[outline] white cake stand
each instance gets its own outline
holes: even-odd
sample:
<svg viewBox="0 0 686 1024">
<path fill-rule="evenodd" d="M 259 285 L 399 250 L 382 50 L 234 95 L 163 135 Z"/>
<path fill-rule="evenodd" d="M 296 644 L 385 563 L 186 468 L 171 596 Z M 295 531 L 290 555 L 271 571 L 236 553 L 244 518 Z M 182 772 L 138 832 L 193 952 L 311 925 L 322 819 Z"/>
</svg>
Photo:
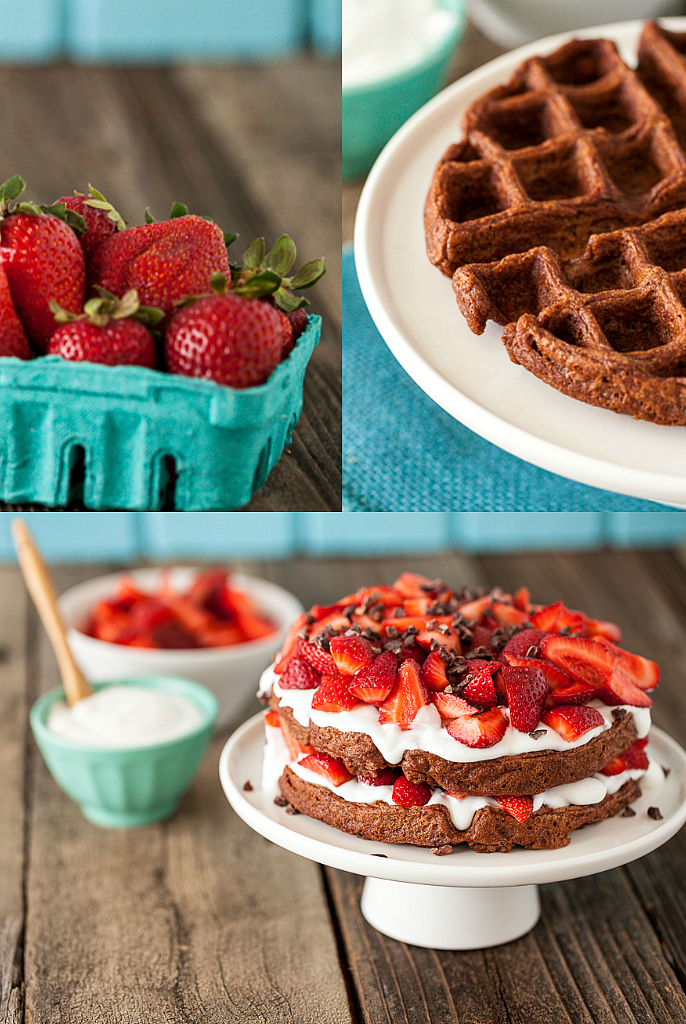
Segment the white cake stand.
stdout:
<svg viewBox="0 0 686 1024">
<path fill-rule="evenodd" d="M 360 909 L 369 923 L 382 933 L 411 944 L 438 949 L 473 949 L 498 945 L 522 936 L 534 926 L 540 914 L 537 884 L 589 875 L 628 863 L 659 847 L 676 833 L 686 820 L 686 752 L 662 731 L 654 727 L 650 736 L 650 756 L 671 771 L 663 784 L 642 786 L 644 794 L 633 805 L 635 817 L 617 816 L 573 833 L 569 847 L 550 851 L 532 851 L 516 848 L 506 854 L 481 854 L 460 846 L 450 855 L 438 857 L 425 848 L 368 841 L 337 830 L 305 815 L 288 815 L 261 787 L 264 734 L 262 714 L 256 715 L 235 732 L 224 747 L 219 764 L 220 779 L 229 802 L 241 818 L 259 834 L 290 851 L 313 861 L 366 876 Z M 664 817 L 657 821 L 646 815 L 648 807 L 657 806 Z M 253 790 L 243 790 L 248 780 Z"/>
</svg>

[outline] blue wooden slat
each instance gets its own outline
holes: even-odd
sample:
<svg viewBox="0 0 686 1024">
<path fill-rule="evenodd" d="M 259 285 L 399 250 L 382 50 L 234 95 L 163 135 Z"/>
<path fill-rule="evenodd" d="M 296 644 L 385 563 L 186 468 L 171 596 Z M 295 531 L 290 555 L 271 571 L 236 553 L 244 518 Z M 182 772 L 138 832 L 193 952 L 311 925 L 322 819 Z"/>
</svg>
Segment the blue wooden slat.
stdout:
<svg viewBox="0 0 686 1024">
<path fill-rule="evenodd" d="M 287 557 L 295 550 L 295 528 L 294 513 L 277 512 L 273 513 L 220 512 L 178 513 L 148 512 L 139 514 L 139 538 L 141 554 L 156 558 L 168 558 L 190 556 L 217 558 L 242 556 L 247 557 Z"/>
<path fill-rule="evenodd" d="M 542 512 L 482 513 L 452 513 L 451 540 L 454 545 L 470 552 L 483 552 L 511 550 L 534 550 L 558 548 L 592 548 L 601 544 L 603 537 L 603 524 L 602 513 L 579 512 L 561 513 Z"/>
<path fill-rule="evenodd" d="M 126 560 L 135 558 L 137 553 L 137 533 L 134 515 L 127 513 L 102 513 L 80 512 L 52 513 L 46 512 L 28 512 L 20 514 L 31 530 L 46 560 L 68 562 L 89 561 Z M 0 512 L 0 561 L 13 561 L 15 556 L 10 531 L 10 523 L 18 514 L 14 512 Z"/>
<path fill-rule="evenodd" d="M 449 538 L 450 513 L 298 513 L 298 545 L 300 549 L 312 554 L 361 554 L 417 552 L 441 550 L 448 546 Z"/>
<path fill-rule="evenodd" d="M 606 513 L 605 532 L 608 543 L 620 546 L 633 546 L 662 545 L 674 543 L 682 543 L 686 541 L 686 512 L 675 510 L 660 512 L 624 512 Z"/>
<path fill-rule="evenodd" d="M 0 34 L 0 61 L 22 61 L 49 60 L 61 54 L 63 47 L 64 8 L 66 0 L 24 0 L 20 3 L 10 3 L 6 0 L 0 6 L 0 15 L 2 26 Z"/>
<path fill-rule="evenodd" d="M 310 37 L 313 45 L 322 52 L 332 54 L 340 51 L 342 42 L 342 5 L 341 0 L 309 0 L 309 25 Z"/>
</svg>

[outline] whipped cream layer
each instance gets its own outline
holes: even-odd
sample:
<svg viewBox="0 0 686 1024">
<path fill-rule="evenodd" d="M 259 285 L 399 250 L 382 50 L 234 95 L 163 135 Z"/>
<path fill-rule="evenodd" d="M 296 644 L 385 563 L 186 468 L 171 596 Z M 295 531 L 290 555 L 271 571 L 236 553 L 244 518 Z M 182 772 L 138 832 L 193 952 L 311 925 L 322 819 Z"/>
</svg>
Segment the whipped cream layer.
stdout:
<svg viewBox="0 0 686 1024">
<path fill-rule="evenodd" d="M 399 764 L 406 750 L 424 750 L 453 762 L 474 762 L 536 751 L 549 750 L 564 751 L 582 746 L 611 727 L 615 721 L 612 714 L 617 706 L 609 706 L 598 700 L 593 700 L 587 705 L 598 709 L 605 723 L 586 732 L 576 740 L 567 741 L 554 730 L 539 723 L 537 729 L 545 729 L 545 735 L 535 739 L 509 725 L 502 739 L 491 747 L 473 748 L 455 739 L 442 727 L 440 715 L 433 704 L 421 707 L 410 728 L 403 729 L 393 724 L 380 724 L 378 707 L 362 703 L 349 711 L 325 712 L 312 709 L 312 700 L 315 690 L 284 689 L 279 686 L 278 677 L 270 666 L 263 674 L 260 681 L 260 694 L 274 692 L 283 706 L 290 708 L 296 720 L 306 728 L 311 721 L 320 728 L 334 728 L 344 732 L 355 732 L 368 734 L 388 764 Z M 621 705 L 633 717 L 639 739 L 648 736 L 651 722 L 650 709 Z M 503 706 L 503 714 L 509 719 L 509 710 Z"/>
</svg>

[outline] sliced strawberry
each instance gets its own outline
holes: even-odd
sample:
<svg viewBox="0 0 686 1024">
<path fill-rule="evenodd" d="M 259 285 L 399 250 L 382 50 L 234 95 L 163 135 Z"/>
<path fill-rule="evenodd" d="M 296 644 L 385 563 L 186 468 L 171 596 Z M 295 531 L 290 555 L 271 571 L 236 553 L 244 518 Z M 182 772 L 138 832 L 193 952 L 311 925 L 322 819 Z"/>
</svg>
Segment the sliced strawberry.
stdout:
<svg viewBox="0 0 686 1024">
<path fill-rule="evenodd" d="M 415 645 L 408 647 L 403 646 L 397 656 L 398 664 L 400 664 L 404 661 L 409 659 L 414 660 L 421 668 L 426 658 L 426 654 L 423 649 Z"/>
<path fill-rule="evenodd" d="M 498 624 L 507 626 L 512 625 L 518 625 L 527 621 L 529 617 L 527 613 L 521 610 L 514 605 L 503 601 L 494 601 L 490 609 L 491 616 L 495 619 Z"/>
<path fill-rule="evenodd" d="M 428 609 L 434 602 L 434 598 L 425 596 L 420 598 L 408 598 L 404 600 L 403 605 L 405 613 L 409 616 L 428 616 Z"/>
<path fill-rule="evenodd" d="M 645 752 L 645 747 L 648 741 L 647 739 L 637 739 L 627 750 L 623 752 L 622 756 L 626 764 L 627 769 L 647 769 L 649 765 L 648 757 Z"/>
<path fill-rule="evenodd" d="M 557 688 L 551 691 L 549 695 L 551 706 L 562 704 L 564 705 L 581 704 L 587 703 L 600 694 L 598 688 L 583 682 L 570 680 L 568 684 Z"/>
<path fill-rule="evenodd" d="M 327 606 L 323 606 L 316 604 L 310 609 L 310 615 L 314 618 L 317 623 L 322 623 L 334 617 L 339 617 L 347 604 L 340 601 Z"/>
<path fill-rule="evenodd" d="M 603 702 L 610 705 L 628 705 L 642 707 L 649 707 L 653 703 L 647 692 L 643 691 L 630 680 L 618 666 L 603 688 L 599 691 L 598 695 Z"/>
<path fill-rule="evenodd" d="M 540 719 L 548 692 L 548 683 L 542 670 L 539 666 L 520 667 L 506 664 L 502 670 L 503 682 L 508 701 L 511 725 L 520 732 L 529 733 L 535 729 Z"/>
<path fill-rule="evenodd" d="M 357 781 L 372 786 L 378 786 L 393 785 L 398 777 L 400 769 L 391 767 L 380 770 L 376 776 L 357 776 Z"/>
<path fill-rule="evenodd" d="M 452 693 L 435 692 L 431 694 L 431 699 L 443 719 L 453 719 L 465 715 L 473 715 L 479 713 L 480 709 L 472 706 L 465 700 L 461 697 Z"/>
<path fill-rule="evenodd" d="M 295 652 L 297 656 L 303 658 L 322 675 L 335 673 L 337 669 L 333 658 L 329 652 L 321 648 L 299 636 L 297 639 Z"/>
<path fill-rule="evenodd" d="M 360 589 L 355 596 L 351 598 L 349 603 L 356 603 L 356 609 L 361 608 L 367 603 L 369 605 L 381 601 L 386 608 L 394 608 L 403 605 L 403 597 L 395 587 L 383 585 Z"/>
<path fill-rule="evenodd" d="M 350 693 L 369 704 L 380 704 L 387 698 L 393 687 L 398 667 L 397 658 L 390 651 L 386 651 L 360 670 L 350 682 Z"/>
<path fill-rule="evenodd" d="M 263 716 L 265 723 L 271 727 L 280 728 L 280 717 L 278 713 L 273 709 L 269 709 L 263 712 Z"/>
<path fill-rule="evenodd" d="M 350 626 L 350 619 L 336 611 L 331 614 L 318 621 L 315 626 L 311 628 L 309 636 L 311 641 L 326 631 L 332 633 L 347 630 Z"/>
<path fill-rule="evenodd" d="M 427 804 L 432 795 L 432 788 L 425 783 L 415 783 L 410 781 L 405 776 L 401 775 L 395 782 L 393 786 L 392 797 L 392 802 L 403 807 L 420 806 Z"/>
<path fill-rule="evenodd" d="M 321 681 L 321 677 L 309 663 L 302 658 L 293 656 L 288 662 L 284 671 L 278 681 L 280 686 L 285 689 L 298 689 L 302 690 L 313 689 L 319 686 Z"/>
<path fill-rule="evenodd" d="M 585 616 L 581 613 L 566 608 L 562 601 L 558 601 L 553 604 L 541 609 L 530 616 L 530 620 L 534 628 L 550 633 L 556 633 L 564 628 L 568 628 L 574 633 L 585 635 Z"/>
<path fill-rule="evenodd" d="M 444 647 L 452 653 L 461 654 L 461 646 L 459 637 L 455 632 L 444 633 L 438 630 L 431 630 L 425 629 L 419 631 L 415 638 L 415 642 L 423 649 L 427 651 L 431 649 L 432 643 L 437 643 L 440 647 Z"/>
<path fill-rule="evenodd" d="M 314 746 L 301 744 L 292 733 L 286 721 L 279 716 L 279 724 L 281 729 L 289 751 L 290 760 L 297 760 L 303 753 L 310 754 L 315 754 Z"/>
<path fill-rule="evenodd" d="M 354 778 L 354 777 L 347 769 L 342 759 L 331 757 L 323 753 L 314 753 L 302 759 L 298 764 L 326 778 L 336 787 Z"/>
<path fill-rule="evenodd" d="M 452 720 L 445 725 L 446 731 L 455 739 L 472 748 L 481 748 L 493 746 L 503 738 L 508 724 L 507 720 L 500 708 L 495 707 L 475 715 L 466 715 Z"/>
<path fill-rule="evenodd" d="M 389 695 L 379 708 L 379 723 L 384 724 L 396 724 L 402 729 L 409 729 L 420 707 L 430 704 L 430 692 L 420 676 L 419 666 L 414 660 L 408 659 L 403 662 L 399 668 L 393 688 Z"/>
<path fill-rule="evenodd" d="M 405 572 L 394 582 L 393 587 L 396 590 L 405 598 L 419 598 L 437 594 L 443 589 L 442 584 L 437 587 L 439 581 L 431 580 L 424 576 L 409 572 Z"/>
<path fill-rule="evenodd" d="M 600 769 L 600 773 L 606 776 L 611 776 L 619 774 L 627 770 L 626 762 L 622 756 L 616 756 L 602 768 Z"/>
<path fill-rule="evenodd" d="M 493 677 L 503 668 L 500 662 L 473 659 L 469 661 L 466 676 L 462 676 L 461 681 L 468 680 L 467 686 L 460 690 L 460 696 L 471 704 L 475 704 L 483 708 L 495 707 L 497 701 L 496 688 Z"/>
<path fill-rule="evenodd" d="M 543 656 L 576 680 L 600 687 L 608 681 L 612 674 L 619 656 L 601 643 L 582 638 L 548 635 L 540 642 L 540 649 Z"/>
<path fill-rule="evenodd" d="M 620 627 L 611 622 L 586 618 L 586 633 L 589 638 L 597 639 L 603 637 L 614 643 L 620 643 L 622 639 L 622 633 Z"/>
<path fill-rule="evenodd" d="M 516 634 L 506 643 L 502 651 L 502 655 L 510 655 L 516 657 L 540 657 L 540 652 L 539 648 L 541 642 L 546 635 L 544 631 L 536 629 L 526 629 Z"/>
<path fill-rule="evenodd" d="M 389 627 L 393 627 L 402 633 L 409 627 L 415 627 L 418 631 L 425 629 L 428 621 L 436 622 L 439 625 L 449 625 L 453 620 L 454 616 L 450 615 L 442 616 L 433 616 L 423 615 L 421 616 L 411 616 L 393 617 L 385 618 L 380 624 L 376 623 L 376 630 L 381 629 L 385 631 Z"/>
<path fill-rule="evenodd" d="M 576 740 L 586 732 L 604 724 L 604 720 L 598 709 L 580 705 L 562 705 L 543 713 L 542 721 L 569 742 Z"/>
<path fill-rule="evenodd" d="M 330 649 L 337 668 L 342 674 L 351 676 L 370 663 L 374 657 L 370 643 L 358 634 L 345 634 L 331 638 Z"/>
<path fill-rule="evenodd" d="M 297 639 L 300 632 L 306 627 L 307 623 L 306 615 L 303 613 L 295 619 L 289 630 L 274 667 L 275 674 L 281 674 L 284 670 L 288 662 L 294 653 Z"/>
<path fill-rule="evenodd" d="M 614 643 L 602 636 L 598 636 L 596 642 L 605 646 L 616 653 L 619 657 L 618 666 L 626 677 L 639 688 L 643 690 L 651 690 L 658 685 L 660 674 L 659 666 L 655 662 L 617 647 Z"/>
<path fill-rule="evenodd" d="M 448 685 L 448 680 L 445 667 L 445 663 L 438 652 L 434 651 L 429 654 L 423 664 L 421 670 L 421 677 L 431 691 L 442 691 L 446 689 Z"/>
<path fill-rule="evenodd" d="M 512 666 L 527 668 L 539 668 L 545 675 L 550 690 L 571 685 L 573 681 L 569 676 L 550 662 L 545 659 L 537 659 L 503 654 L 503 658 Z"/>
<path fill-rule="evenodd" d="M 478 598 L 470 602 L 460 605 L 458 609 L 461 615 L 468 621 L 476 620 L 478 624 L 486 611 L 490 606 L 492 602 L 492 598 L 489 594 L 483 597 Z"/>
<path fill-rule="evenodd" d="M 498 804 L 520 822 L 524 822 L 529 818 L 533 811 L 533 797 L 529 796 L 503 796 L 494 798 Z"/>
<path fill-rule="evenodd" d="M 513 599 L 514 605 L 521 610 L 527 612 L 531 611 L 530 593 L 527 587 L 521 587 L 515 592 Z"/>
<path fill-rule="evenodd" d="M 330 675 L 325 675 L 313 696 L 311 705 L 313 709 L 332 713 L 350 710 L 359 703 L 358 698 L 350 692 L 349 687 L 350 678 L 337 673 Z"/>
</svg>

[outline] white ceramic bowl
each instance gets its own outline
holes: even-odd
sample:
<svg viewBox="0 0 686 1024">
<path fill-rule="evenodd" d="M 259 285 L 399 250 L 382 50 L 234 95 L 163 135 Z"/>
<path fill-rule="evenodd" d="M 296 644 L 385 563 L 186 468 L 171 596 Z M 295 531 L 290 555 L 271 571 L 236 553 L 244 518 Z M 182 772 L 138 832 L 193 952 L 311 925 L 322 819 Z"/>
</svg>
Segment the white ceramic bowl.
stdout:
<svg viewBox="0 0 686 1024">
<path fill-rule="evenodd" d="M 145 589 L 154 590 L 160 582 L 163 569 L 142 569 L 95 578 L 68 590 L 59 599 L 59 607 L 68 629 L 68 640 L 77 663 L 89 681 L 98 682 L 146 676 L 177 676 L 203 684 L 215 694 L 219 707 L 216 728 L 221 730 L 238 719 L 256 693 L 260 675 L 282 644 L 290 624 L 304 609 L 294 595 L 273 583 L 240 573 L 231 574 L 236 587 L 250 594 L 258 605 L 277 625 L 277 631 L 262 639 L 220 648 L 158 650 L 139 648 L 107 642 L 88 636 L 81 631 L 91 609 L 101 599 L 112 596 L 122 575 L 130 576 Z M 202 568 L 175 568 L 170 570 L 172 586 L 181 590 L 187 588 Z"/>
</svg>

